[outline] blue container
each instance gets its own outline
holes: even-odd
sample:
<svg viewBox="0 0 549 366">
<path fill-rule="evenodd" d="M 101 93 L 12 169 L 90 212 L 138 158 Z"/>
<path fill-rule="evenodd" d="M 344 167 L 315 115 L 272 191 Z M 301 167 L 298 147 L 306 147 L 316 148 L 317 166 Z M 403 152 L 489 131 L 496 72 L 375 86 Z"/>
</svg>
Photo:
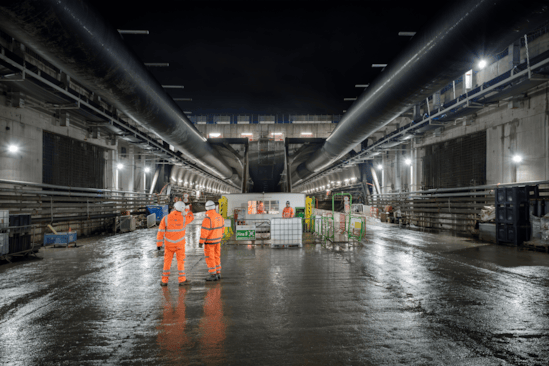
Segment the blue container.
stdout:
<svg viewBox="0 0 549 366">
<path fill-rule="evenodd" d="M 164 216 L 168 215 L 168 205 L 147 205 L 146 207 L 149 214 L 156 214 L 156 220 L 158 224 L 161 221 Z"/>
<path fill-rule="evenodd" d="M 70 242 L 71 243 L 76 242 L 77 238 L 77 232 L 62 232 L 57 234 L 45 234 L 44 237 L 44 241 L 43 245 L 45 246 L 50 245 L 63 245 L 68 246 Z"/>
</svg>

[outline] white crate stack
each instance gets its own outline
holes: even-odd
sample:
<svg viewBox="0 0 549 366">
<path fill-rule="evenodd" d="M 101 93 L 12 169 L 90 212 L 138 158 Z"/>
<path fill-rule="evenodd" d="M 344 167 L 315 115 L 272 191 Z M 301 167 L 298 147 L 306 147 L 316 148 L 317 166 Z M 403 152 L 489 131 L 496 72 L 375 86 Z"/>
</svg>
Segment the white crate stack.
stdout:
<svg viewBox="0 0 549 366">
<path fill-rule="evenodd" d="M 302 247 L 303 228 L 301 218 L 271 218 L 271 247 L 275 248 L 296 247 Z"/>
<path fill-rule="evenodd" d="M 0 210 L 0 257 L 9 253 L 9 229 L 8 231 L 9 223 L 9 210 Z"/>
</svg>

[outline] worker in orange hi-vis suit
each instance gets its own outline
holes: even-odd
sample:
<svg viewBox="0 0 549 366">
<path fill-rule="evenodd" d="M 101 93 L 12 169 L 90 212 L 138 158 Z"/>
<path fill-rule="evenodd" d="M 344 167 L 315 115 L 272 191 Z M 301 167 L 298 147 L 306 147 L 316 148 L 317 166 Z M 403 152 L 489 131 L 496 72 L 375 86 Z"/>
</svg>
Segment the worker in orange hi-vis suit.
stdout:
<svg viewBox="0 0 549 366">
<path fill-rule="evenodd" d="M 282 215 L 283 218 L 293 218 L 294 216 L 294 211 L 292 207 L 290 207 L 290 202 L 288 201 L 286 201 L 286 206 L 283 210 Z"/>
<path fill-rule="evenodd" d="M 257 210 L 257 214 L 265 214 L 265 209 L 264 202 L 260 201 L 259 200 Z"/>
<path fill-rule="evenodd" d="M 188 224 L 194 220 L 194 215 L 190 212 L 184 216 L 181 212 L 185 212 L 185 204 L 179 201 L 174 204 L 175 209 L 161 220 L 157 236 L 157 249 L 160 250 L 164 242 L 165 244 L 164 264 L 161 285 L 167 287 L 170 272 L 171 264 L 175 252 L 176 255 L 179 277 L 179 286 L 183 285 L 187 283 L 184 266 L 185 262 L 185 229 Z"/>
<path fill-rule="evenodd" d="M 212 201 L 208 201 L 205 206 L 206 210 L 206 216 L 202 222 L 201 235 L 199 243 L 204 245 L 205 259 L 209 274 L 205 281 L 216 281 L 221 279 L 220 246 L 224 231 L 224 218 L 215 211 L 215 203 Z"/>
</svg>

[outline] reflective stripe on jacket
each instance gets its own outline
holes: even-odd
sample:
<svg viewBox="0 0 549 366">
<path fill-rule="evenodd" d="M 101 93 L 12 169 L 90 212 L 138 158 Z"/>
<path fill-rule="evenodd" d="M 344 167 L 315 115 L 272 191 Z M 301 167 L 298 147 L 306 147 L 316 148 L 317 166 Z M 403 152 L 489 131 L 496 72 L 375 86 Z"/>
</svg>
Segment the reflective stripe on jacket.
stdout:
<svg viewBox="0 0 549 366">
<path fill-rule="evenodd" d="M 294 212 L 292 207 L 286 207 L 283 209 L 282 216 L 284 218 L 290 218 L 294 217 Z"/>
<path fill-rule="evenodd" d="M 220 244 L 223 236 L 224 230 L 224 221 L 223 217 L 214 210 L 210 210 L 206 212 L 206 216 L 203 221 L 201 231 L 200 244 Z"/>
<path fill-rule="evenodd" d="M 174 246 L 185 245 L 185 229 L 188 224 L 194 220 L 194 216 L 191 211 L 184 217 L 181 212 L 174 210 L 170 214 L 165 216 L 161 221 L 157 235 L 157 246 L 160 247 L 165 240 L 166 246 Z"/>
</svg>

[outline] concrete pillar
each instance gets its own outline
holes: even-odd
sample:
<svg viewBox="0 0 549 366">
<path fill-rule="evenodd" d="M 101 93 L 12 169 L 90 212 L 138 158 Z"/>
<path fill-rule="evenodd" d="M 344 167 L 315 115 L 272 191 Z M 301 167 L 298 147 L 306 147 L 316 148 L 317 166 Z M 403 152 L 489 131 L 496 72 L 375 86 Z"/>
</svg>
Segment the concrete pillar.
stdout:
<svg viewBox="0 0 549 366">
<path fill-rule="evenodd" d="M 508 66 L 508 70 L 511 70 L 516 66 L 520 64 L 520 41 L 518 40 L 509 46 L 508 51 L 508 59 L 509 63 Z"/>
</svg>

